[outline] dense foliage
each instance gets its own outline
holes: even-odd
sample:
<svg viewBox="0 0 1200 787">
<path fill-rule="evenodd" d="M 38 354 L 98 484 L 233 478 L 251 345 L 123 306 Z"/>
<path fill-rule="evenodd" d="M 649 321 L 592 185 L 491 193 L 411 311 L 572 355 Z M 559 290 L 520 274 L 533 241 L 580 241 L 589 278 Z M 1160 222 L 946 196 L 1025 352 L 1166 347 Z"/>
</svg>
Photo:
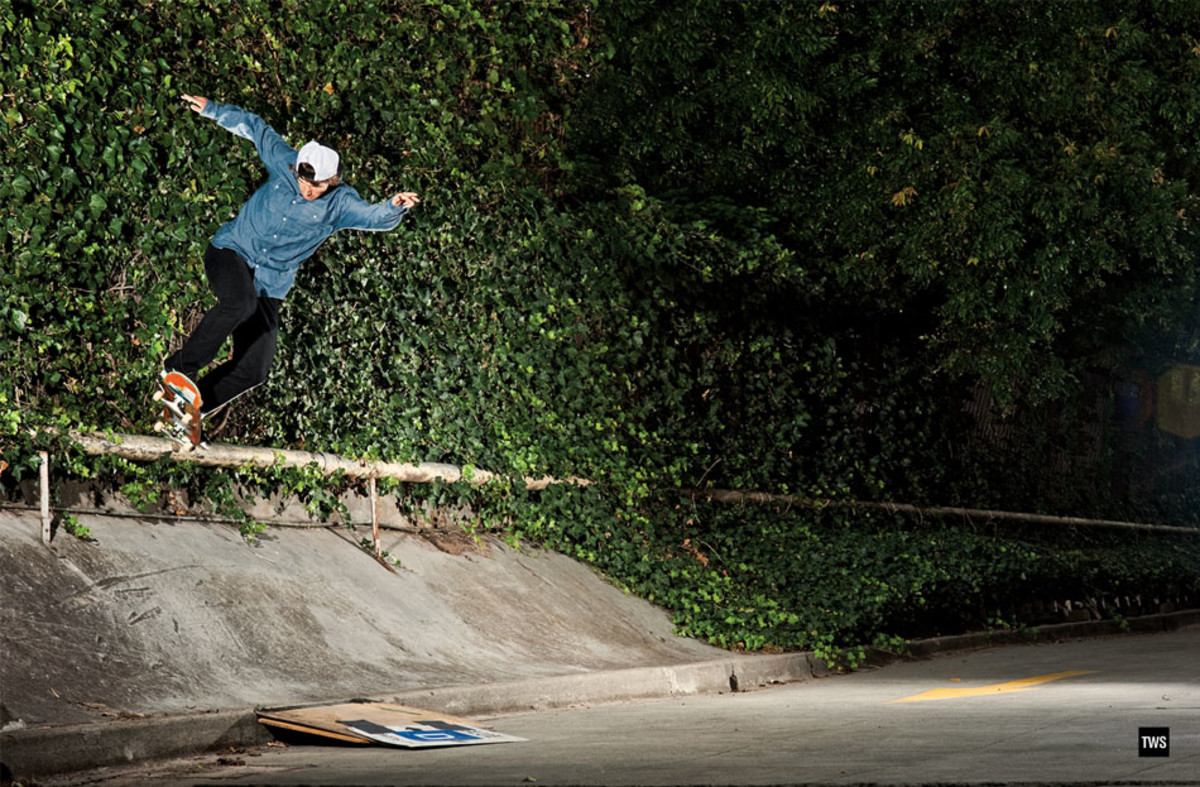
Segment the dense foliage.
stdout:
<svg viewBox="0 0 1200 787">
<path fill-rule="evenodd" d="M 1159 603 L 1197 593 L 1196 568 L 1200 553 L 1190 539 L 1177 544 L 1155 537 L 1008 528 L 1000 532 L 971 523 L 921 522 L 908 515 L 848 514 L 830 508 L 816 512 L 774 507 L 739 508 L 686 501 L 652 507 L 640 522 L 614 513 L 595 522 L 549 516 L 529 521 L 535 533 L 616 574 L 627 589 L 669 605 L 679 630 L 731 648 L 811 648 L 826 656 L 851 643 L 897 648 L 899 640 L 987 628 L 1007 628 L 1062 621 L 1065 615 L 1052 613 L 1049 602 L 1071 602 L 1109 618 L 1160 611 Z M 543 499 L 534 509 L 549 514 L 555 506 Z"/>
<path fill-rule="evenodd" d="M 1200 72 L 1195 3 L 681 3 L 519 3 L 334 0 L 134 2 L 69 2 L 0 8 L 0 444 L 11 484 L 29 470 L 34 450 L 73 428 L 144 432 L 153 420 L 148 398 L 158 366 L 211 303 L 200 262 L 205 243 L 264 177 L 252 147 L 182 107 L 182 91 L 255 110 L 296 146 L 315 136 L 341 150 L 349 181 L 370 200 L 413 189 L 423 202 L 393 234 L 339 234 L 308 262 L 284 309 L 282 346 L 269 384 L 235 407 L 217 439 L 476 466 L 516 475 L 588 476 L 598 487 L 533 495 L 501 489 L 475 501 L 490 517 L 595 562 L 621 582 L 673 608 L 684 630 L 729 644 L 794 647 L 900 633 L 979 622 L 990 598 L 1073 589 L 1087 573 L 1100 593 L 1125 563 L 1091 571 L 1036 531 L 1010 543 L 952 528 L 933 551 L 916 523 L 795 511 L 678 513 L 664 489 L 711 486 L 1198 523 L 1200 448 L 1123 412 L 1114 386 L 1200 360 L 1200 301 L 1192 226 Z M 164 485 L 196 482 L 194 471 L 156 465 L 119 471 Z M 1137 566 L 1143 547 L 1104 546 Z M 1166 583 L 1136 570 L 1122 582 Z"/>
<path fill-rule="evenodd" d="M 1195 328 L 1196 282 L 1188 229 L 1196 155 L 1192 141 L 1200 67 L 1194 3 L 1145 3 L 1129 9 L 1110 3 L 982 3 L 670 4 L 624 3 L 606 19 L 611 36 L 633 44 L 620 50 L 598 100 L 583 105 L 595 163 L 616 183 L 632 180 L 724 231 L 770 231 L 792 252 L 773 268 L 748 272 L 887 316 L 905 312 L 904 327 L 924 333 L 932 366 L 1055 393 L 1066 390 L 1076 354 L 1120 343 L 1140 318 L 1174 330 Z"/>
</svg>

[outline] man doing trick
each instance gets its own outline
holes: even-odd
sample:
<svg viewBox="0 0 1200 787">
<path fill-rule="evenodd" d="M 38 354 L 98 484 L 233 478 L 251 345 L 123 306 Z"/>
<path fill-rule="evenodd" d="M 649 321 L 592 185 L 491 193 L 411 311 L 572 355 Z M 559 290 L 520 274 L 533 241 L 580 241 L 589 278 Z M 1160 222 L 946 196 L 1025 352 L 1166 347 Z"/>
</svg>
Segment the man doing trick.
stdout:
<svg viewBox="0 0 1200 787">
<path fill-rule="evenodd" d="M 257 115 L 240 108 L 185 94 L 181 98 L 191 109 L 234 134 L 253 141 L 270 178 L 246 202 L 235 218 L 224 224 L 213 237 L 204 256 L 205 275 L 218 302 L 204 316 L 180 349 L 165 360 L 164 370 L 180 372 L 192 380 L 211 363 L 227 338 L 233 337 L 232 357 L 197 380 L 203 415 L 207 415 L 265 381 L 275 353 L 280 306 L 293 285 L 298 268 L 334 232 L 344 229 L 390 232 L 419 200 L 414 192 L 402 192 L 380 203 L 366 203 L 352 187 L 342 182 L 339 155 L 332 149 L 311 141 L 297 151 Z"/>
</svg>

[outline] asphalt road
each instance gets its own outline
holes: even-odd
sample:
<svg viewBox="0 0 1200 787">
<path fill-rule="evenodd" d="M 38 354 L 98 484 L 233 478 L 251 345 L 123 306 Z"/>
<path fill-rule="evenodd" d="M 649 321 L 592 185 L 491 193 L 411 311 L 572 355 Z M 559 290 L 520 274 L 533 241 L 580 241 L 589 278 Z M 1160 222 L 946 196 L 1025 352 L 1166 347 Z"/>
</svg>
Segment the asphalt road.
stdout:
<svg viewBox="0 0 1200 787">
<path fill-rule="evenodd" d="M 457 785 L 982 784 L 1200 784 L 1200 627 L 1193 626 L 1169 633 L 1000 648 L 896 664 L 869 671 L 744 692 L 498 717 L 485 722 L 498 731 L 525 738 L 525 742 L 428 750 L 305 744 L 205 756 L 125 770 L 95 771 L 50 784 L 204 784 Z M 1139 731 L 1145 727 L 1169 728 L 1169 757 L 1139 757 Z"/>
</svg>

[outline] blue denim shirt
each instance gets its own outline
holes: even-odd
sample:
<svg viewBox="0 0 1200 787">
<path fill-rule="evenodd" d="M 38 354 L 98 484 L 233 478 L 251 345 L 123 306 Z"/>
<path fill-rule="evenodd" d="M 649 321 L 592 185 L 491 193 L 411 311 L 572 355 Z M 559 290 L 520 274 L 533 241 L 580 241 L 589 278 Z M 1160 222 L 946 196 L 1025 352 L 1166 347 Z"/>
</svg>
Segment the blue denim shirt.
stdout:
<svg viewBox="0 0 1200 787">
<path fill-rule="evenodd" d="M 407 211 L 404 207 L 393 206 L 389 200 L 373 204 L 365 202 L 353 188 L 345 184 L 331 189 L 316 200 L 309 201 L 302 198 L 297 178 L 289 166 L 296 164 L 297 152 L 260 117 L 238 107 L 209 101 L 201 114 L 236 135 L 253 141 L 269 175 L 268 181 L 254 192 L 235 218 L 223 225 L 212 238 L 212 245 L 237 252 L 254 271 L 255 286 L 259 295 L 282 299 L 292 287 L 300 264 L 315 252 L 324 240 L 339 229 L 389 231 L 397 226 Z"/>
</svg>

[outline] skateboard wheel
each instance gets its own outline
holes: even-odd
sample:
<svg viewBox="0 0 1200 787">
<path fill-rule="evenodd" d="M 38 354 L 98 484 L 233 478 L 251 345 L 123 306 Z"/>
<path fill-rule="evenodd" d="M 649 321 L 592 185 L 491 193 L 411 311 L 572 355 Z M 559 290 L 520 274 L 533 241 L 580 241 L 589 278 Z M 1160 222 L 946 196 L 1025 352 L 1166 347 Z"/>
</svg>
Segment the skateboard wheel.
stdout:
<svg viewBox="0 0 1200 787">
<path fill-rule="evenodd" d="M 164 396 L 164 392 L 160 389 L 155 391 L 152 397 L 154 402 L 160 402 Z"/>
<path fill-rule="evenodd" d="M 190 413 L 184 413 L 181 419 L 181 423 L 185 425 L 190 425 L 193 420 L 193 415 Z"/>
<path fill-rule="evenodd" d="M 166 424 L 160 421 L 154 424 L 154 431 L 160 433 L 166 430 Z"/>
</svg>

